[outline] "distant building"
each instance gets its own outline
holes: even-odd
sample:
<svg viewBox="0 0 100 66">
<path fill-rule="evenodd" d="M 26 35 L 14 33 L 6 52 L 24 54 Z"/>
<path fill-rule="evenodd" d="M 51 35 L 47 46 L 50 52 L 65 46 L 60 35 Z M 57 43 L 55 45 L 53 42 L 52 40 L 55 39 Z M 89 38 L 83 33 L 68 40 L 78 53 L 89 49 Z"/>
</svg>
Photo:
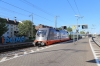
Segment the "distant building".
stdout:
<svg viewBox="0 0 100 66">
<path fill-rule="evenodd" d="M 35 26 L 35 29 L 38 30 L 40 28 L 48 28 L 52 26 L 49 26 L 40 24 L 37 26 Z"/>
<path fill-rule="evenodd" d="M 4 37 L 15 37 L 15 36 L 18 32 L 18 23 L 20 23 L 15 20 L 12 20 L 6 19 L 6 26 L 8 27 L 8 31 L 3 34 Z"/>
</svg>

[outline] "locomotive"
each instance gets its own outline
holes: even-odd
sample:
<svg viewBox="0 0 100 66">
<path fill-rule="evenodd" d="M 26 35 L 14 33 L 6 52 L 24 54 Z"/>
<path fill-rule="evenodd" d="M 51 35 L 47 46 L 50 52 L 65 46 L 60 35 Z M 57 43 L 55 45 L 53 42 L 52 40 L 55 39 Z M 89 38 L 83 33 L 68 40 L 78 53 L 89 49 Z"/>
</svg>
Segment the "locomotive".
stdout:
<svg viewBox="0 0 100 66">
<path fill-rule="evenodd" d="M 67 31 L 63 29 L 64 30 L 59 30 L 52 28 L 39 28 L 36 34 L 36 37 L 33 43 L 34 46 L 45 46 L 50 45 L 55 43 L 64 41 L 69 40 L 70 40 L 69 36 L 68 31 Z"/>
</svg>

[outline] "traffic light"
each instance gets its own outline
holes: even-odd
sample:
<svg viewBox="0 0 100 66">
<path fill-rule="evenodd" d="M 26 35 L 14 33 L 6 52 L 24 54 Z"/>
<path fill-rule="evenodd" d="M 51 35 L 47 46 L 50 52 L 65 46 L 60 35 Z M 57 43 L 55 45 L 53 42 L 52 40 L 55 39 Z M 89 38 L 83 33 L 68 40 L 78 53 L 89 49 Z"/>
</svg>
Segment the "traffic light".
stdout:
<svg viewBox="0 0 100 66">
<path fill-rule="evenodd" d="M 88 26 L 86 25 L 82 25 L 82 29 L 88 29 Z"/>
</svg>

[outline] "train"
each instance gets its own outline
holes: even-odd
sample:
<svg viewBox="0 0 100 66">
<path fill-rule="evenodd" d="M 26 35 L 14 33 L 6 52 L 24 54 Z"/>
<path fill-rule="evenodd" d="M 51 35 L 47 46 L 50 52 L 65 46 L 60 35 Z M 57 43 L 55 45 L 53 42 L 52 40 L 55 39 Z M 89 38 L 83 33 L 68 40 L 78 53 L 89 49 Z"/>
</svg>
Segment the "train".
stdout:
<svg viewBox="0 0 100 66">
<path fill-rule="evenodd" d="M 77 39 L 77 36 L 79 40 L 80 39 L 82 38 L 82 35 L 78 33 L 74 32 L 70 32 L 70 35 L 69 36 L 71 40 L 76 39 Z"/>
<path fill-rule="evenodd" d="M 52 28 L 39 28 L 36 34 L 36 37 L 33 43 L 34 46 L 47 46 L 58 42 L 67 41 L 71 39 L 73 39 L 72 36 L 73 38 L 73 33 L 70 34 L 70 37 L 68 31 L 64 29 L 60 30 L 59 30 Z M 74 32 L 74 39 L 77 38 L 75 33 Z M 79 34 L 78 37 L 79 38 L 80 38 Z"/>
<path fill-rule="evenodd" d="M 45 46 L 59 42 L 66 41 L 66 40 L 70 40 L 69 36 L 68 31 L 64 30 L 59 30 L 52 28 L 39 28 L 36 34 L 36 37 L 33 43 L 34 46 L 43 46 L 47 45 Z"/>
</svg>

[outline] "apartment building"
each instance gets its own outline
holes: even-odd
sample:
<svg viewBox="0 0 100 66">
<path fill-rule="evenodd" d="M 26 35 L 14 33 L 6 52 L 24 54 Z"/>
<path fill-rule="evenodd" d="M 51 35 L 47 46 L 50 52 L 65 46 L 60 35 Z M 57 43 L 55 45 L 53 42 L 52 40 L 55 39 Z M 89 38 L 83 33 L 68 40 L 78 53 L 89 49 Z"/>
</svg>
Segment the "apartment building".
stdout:
<svg viewBox="0 0 100 66">
<path fill-rule="evenodd" d="M 12 20 L 6 19 L 6 26 L 8 27 L 8 31 L 3 34 L 4 37 L 15 37 L 18 32 L 18 23 L 20 23 L 15 20 Z"/>
</svg>

